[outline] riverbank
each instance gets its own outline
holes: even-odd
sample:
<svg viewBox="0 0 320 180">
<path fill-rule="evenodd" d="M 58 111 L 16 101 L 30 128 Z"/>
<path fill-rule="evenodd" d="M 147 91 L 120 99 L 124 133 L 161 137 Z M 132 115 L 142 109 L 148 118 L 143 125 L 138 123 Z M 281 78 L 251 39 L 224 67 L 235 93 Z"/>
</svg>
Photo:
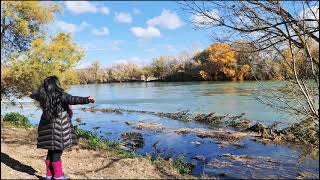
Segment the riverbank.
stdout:
<svg viewBox="0 0 320 180">
<path fill-rule="evenodd" d="M 238 133 L 242 134 L 240 138 L 238 137 L 235 139 L 240 139 L 244 137 L 251 137 L 255 141 L 261 142 L 266 144 L 269 143 L 279 144 L 302 145 L 310 146 L 312 148 L 319 148 L 319 131 L 317 127 L 312 123 L 310 119 L 306 119 L 298 123 L 292 124 L 291 126 L 281 129 L 277 129 L 277 122 L 269 126 L 246 119 L 243 114 L 235 116 L 225 115 L 218 115 L 215 113 L 201 113 L 193 114 L 187 111 L 183 111 L 170 113 L 161 112 L 145 111 L 122 109 L 98 108 L 82 108 L 82 111 L 87 112 L 96 112 L 98 111 L 104 113 L 116 113 L 120 114 L 126 112 L 131 112 L 155 115 L 155 116 L 164 117 L 176 120 L 187 122 L 191 122 L 192 121 L 201 123 L 212 126 L 224 128 L 224 130 L 222 132 L 216 131 L 202 132 L 198 130 L 189 129 L 180 131 L 181 130 L 175 131 L 184 133 L 196 132 L 197 136 L 202 137 L 213 137 L 215 138 L 223 136 L 225 140 L 226 139 L 233 139 L 233 135 Z M 151 124 L 145 124 L 146 128 L 139 128 L 142 129 L 151 129 L 147 126 L 156 126 Z M 226 130 L 225 128 L 231 128 L 236 131 L 232 133 Z M 164 127 L 156 127 L 156 129 L 161 129 Z"/>
<path fill-rule="evenodd" d="M 178 170 L 169 165 L 171 163 L 162 163 L 160 168 L 159 164 L 152 163 L 149 157 L 127 157 L 118 155 L 111 151 L 89 149 L 87 145 L 82 140 L 80 145 L 65 151 L 62 157 L 64 171 L 67 176 L 73 179 L 104 179 L 108 178 L 127 179 L 156 179 L 160 178 L 164 179 L 173 178 L 193 178 L 192 176 L 179 174 Z M 38 149 L 36 147 L 36 128 L 27 128 L 5 127 L 1 126 L 1 179 L 41 179 L 45 174 L 44 159 L 46 155 L 46 150 Z"/>
<path fill-rule="evenodd" d="M 104 160 L 110 163 L 115 159 L 119 159 L 130 167 L 124 166 L 126 171 L 143 171 L 141 177 L 150 178 L 186 178 L 177 172 L 191 173 L 197 177 L 224 178 L 313 178 L 319 178 L 317 161 L 309 159 L 318 159 L 318 154 L 306 149 L 304 153 L 301 146 L 295 147 L 272 143 L 265 144 L 254 140 L 261 139 L 260 133 L 251 132 L 251 133 L 235 131 L 229 129 L 212 127 L 208 128 L 204 125 L 187 120 L 187 113 L 162 113 L 150 115 L 148 111 L 143 113 L 131 112 L 134 110 L 90 109 L 85 109 L 81 117 L 86 117 L 90 120 L 75 118 L 74 124 L 82 129 L 76 128 L 77 135 L 81 138 L 80 146 L 67 152 L 64 160 L 76 163 L 82 163 L 78 158 L 72 158 L 80 154 L 86 164 L 95 163 L 89 166 L 90 172 L 85 171 L 82 164 L 76 166 L 77 170 L 69 168 L 66 174 L 78 178 L 91 178 L 84 176 L 83 172 L 90 174 L 92 178 L 105 177 L 101 175 L 95 175 L 96 169 L 104 169 L 107 164 L 103 164 Z M 23 133 L 14 126 L 5 126 L 6 131 L 1 133 L 4 138 L 9 133 L 9 139 L 3 139 L 5 144 L 14 144 L 15 147 L 4 152 L 8 156 L 23 163 L 24 165 L 33 167 L 28 172 L 38 171 L 36 175 L 42 175 L 40 171 L 43 166 L 44 150 L 35 149 L 36 128 L 32 128 Z M 11 121 L 20 118 L 18 125 L 29 126 L 25 119 L 16 114 L 10 118 L 3 118 Z M 205 119 L 218 120 L 214 115 L 206 116 L 197 115 L 197 120 Z M 20 159 L 21 152 L 26 152 L 29 163 Z M 101 117 L 107 120 L 102 123 L 96 121 L 91 123 L 92 119 Z M 131 168 L 131 166 L 147 166 L 151 164 L 150 168 L 144 169 Z M 158 176 L 147 176 L 150 170 Z M 32 153 L 40 154 L 37 160 Z M 191 171 L 188 163 L 194 166 Z M 109 171 L 101 170 L 103 175 Z M 147 165 L 135 161 L 144 161 Z M 17 172 L 11 170 L 11 176 Z M 15 165 L 7 165 L 15 169 Z M 183 158 L 178 158 L 181 153 Z M 131 147 L 136 151 L 130 151 Z M 172 175 L 175 171 L 178 175 Z M 108 168 L 112 171 L 113 166 Z M 25 147 L 17 150 L 21 146 Z M 165 116 L 172 117 L 167 119 Z M 69 162 L 69 166 L 73 165 Z"/>
</svg>

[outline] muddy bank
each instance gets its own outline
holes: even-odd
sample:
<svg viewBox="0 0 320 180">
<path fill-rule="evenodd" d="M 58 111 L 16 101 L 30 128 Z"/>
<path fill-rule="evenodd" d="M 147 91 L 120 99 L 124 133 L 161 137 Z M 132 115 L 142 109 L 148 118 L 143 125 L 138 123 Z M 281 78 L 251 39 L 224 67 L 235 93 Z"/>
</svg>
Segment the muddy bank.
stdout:
<svg viewBox="0 0 320 180">
<path fill-rule="evenodd" d="M 307 119 L 299 123 L 295 123 L 289 127 L 282 129 L 277 129 L 278 122 L 268 126 L 246 119 L 244 113 L 234 116 L 226 115 L 222 116 L 214 113 L 202 113 L 194 114 L 187 111 L 183 111 L 170 113 L 161 112 L 145 111 L 122 109 L 98 108 L 82 108 L 83 111 L 88 112 L 95 112 L 118 113 L 131 112 L 147 114 L 168 118 L 181 121 L 193 121 L 198 122 L 217 127 L 226 127 L 231 128 L 242 133 L 255 133 L 256 141 L 264 143 L 274 143 L 278 144 L 283 143 L 303 143 L 310 146 L 319 147 L 319 127 Z M 201 135 L 199 136 L 215 137 L 221 137 L 225 135 L 214 133 L 213 134 Z M 188 133 L 194 130 L 186 129 L 183 131 L 181 130 L 177 133 Z M 141 124 L 139 129 L 148 129 L 145 124 Z M 154 128 L 160 130 L 164 129 L 160 126 L 156 125 L 150 129 Z M 135 127 L 139 128 L 139 125 Z"/>
</svg>

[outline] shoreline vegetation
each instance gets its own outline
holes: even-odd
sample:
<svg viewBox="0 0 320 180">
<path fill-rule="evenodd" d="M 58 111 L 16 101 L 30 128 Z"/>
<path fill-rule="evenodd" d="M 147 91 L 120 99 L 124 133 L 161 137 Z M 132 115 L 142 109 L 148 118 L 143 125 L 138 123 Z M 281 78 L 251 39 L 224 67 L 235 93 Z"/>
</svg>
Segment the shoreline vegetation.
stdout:
<svg viewBox="0 0 320 180">
<path fill-rule="evenodd" d="M 93 112 L 116 113 L 121 114 L 127 112 L 131 112 L 149 114 L 181 121 L 193 121 L 203 123 L 215 127 L 224 128 L 223 131 L 202 132 L 198 130 L 188 128 L 177 130 L 176 133 L 196 133 L 200 137 L 208 137 L 235 140 L 250 136 L 256 141 L 264 143 L 271 143 L 280 144 L 284 143 L 295 144 L 300 144 L 308 145 L 315 148 L 319 148 L 319 130 L 316 125 L 310 124 L 311 119 L 306 119 L 301 122 L 292 124 L 288 127 L 281 129 L 277 129 L 278 121 L 268 126 L 267 126 L 258 122 L 254 122 L 249 120 L 244 117 L 244 113 L 235 116 L 225 115 L 218 115 L 214 113 L 203 113 L 193 114 L 187 111 L 183 111 L 170 113 L 160 112 L 146 111 L 122 109 L 98 108 L 91 107 L 93 108 L 82 108 L 82 111 L 87 112 Z M 164 128 L 153 124 L 146 125 L 137 123 L 134 127 L 139 128 L 152 128 L 156 130 L 160 130 Z M 224 130 L 230 128 L 233 132 L 226 130 Z M 130 121 L 125 124 L 131 125 Z"/>
<path fill-rule="evenodd" d="M 288 69 L 286 61 L 279 57 L 274 60 L 270 60 L 257 52 L 254 53 L 242 52 L 237 51 L 238 49 L 245 48 L 249 51 L 255 51 L 254 47 L 240 47 L 239 42 L 233 44 L 221 43 L 217 43 L 213 44 L 201 51 L 197 50 L 198 51 L 183 52 L 175 56 L 162 56 L 154 58 L 150 63 L 142 66 L 140 64 L 131 62 L 118 63 L 114 64 L 109 67 L 102 67 L 102 64 L 98 61 L 93 62 L 92 64 L 85 68 L 75 70 L 78 78 L 77 84 L 111 83 L 118 82 L 169 82 L 192 81 L 229 81 L 260 80 L 285 80 L 289 78 L 292 73 Z M 305 78 L 309 75 L 304 69 L 303 64 L 299 64 L 299 69 Z M 313 51 L 317 51 L 315 47 Z"/>
<path fill-rule="evenodd" d="M 95 160 L 90 160 L 89 169 L 96 169 L 91 171 L 85 168 L 86 173 L 90 171 L 95 178 L 106 178 L 115 177 L 132 178 L 133 176 L 151 178 L 176 178 L 181 179 L 208 178 L 204 173 L 196 176 L 192 175 L 194 164 L 186 162 L 183 155 L 179 155 L 175 158 L 165 158 L 156 153 L 151 153 L 145 156 L 137 154 L 134 149 L 139 148 L 141 144 L 145 143 L 141 133 L 137 132 L 124 132 L 121 136 L 122 141 L 111 141 L 98 136 L 97 132 L 86 131 L 80 128 L 82 124 L 80 119 L 76 119 L 77 124 L 75 125 L 76 133 L 80 140 L 79 146 L 67 150 L 64 156 L 68 156 L 65 163 L 68 164 L 72 153 L 80 154 L 89 159 L 92 158 Z M 293 126 L 280 130 L 275 129 L 276 124 L 268 126 L 245 119 L 243 114 L 236 116 L 219 116 L 214 113 L 204 114 L 205 113 L 192 114 L 186 111 L 170 113 L 121 109 L 97 108 L 81 108 L 85 112 L 92 112 L 115 113 L 119 114 L 126 113 L 144 113 L 186 122 L 193 121 L 209 125 L 216 128 L 205 131 L 200 128 L 185 128 L 171 129 L 178 134 L 193 134 L 201 138 L 210 138 L 219 140 L 219 147 L 230 147 L 243 148 L 240 142 L 243 139 L 248 138 L 259 143 L 266 144 L 280 144 L 287 145 L 291 148 L 303 150 L 302 156 L 310 156 L 314 158 L 318 157 L 318 138 L 317 134 L 313 136 L 313 141 L 301 141 L 298 136 L 291 134 L 290 130 L 294 128 L 302 128 L 295 123 Z M 30 124 L 26 117 L 18 113 L 7 113 L 1 120 L 2 143 L 9 143 L 5 145 L 15 147 L 22 143 L 33 151 L 41 151 L 45 157 L 45 152 L 35 148 L 37 127 Z M 109 161 L 109 160 L 120 159 L 134 162 L 120 166 L 126 173 L 130 168 L 130 176 L 116 173 L 110 176 L 110 173 L 102 172 L 105 166 L 94 162 Z M 250 164 L 260 163 L 264 161 L 269 162 L 277 161 L 263 157 L 258 157 L 230 154 L 226 153 L 219 156 L 220 158 Z M 158 132 L 165 131 L 165 127 L 158 123 L 140 122 L 124 122 L 129 126 L 136 129 L 143 129 Z M 74 178 L 90 178 L 75 171 L 74 166 L 68 166 L 67 174 Z M 300 172 L 296 177 L 303 178 L 317 177 L 317 174 L 305 172 Z M 33 177 L 43 173 L 42 164 L 35 168 L 37 172 Z M 31 160 L 27 161 L 31 167 L 41 161 L 41 157 L 36 160 L 31 157 L 33 163 L 30 164 Z M 219 162 L 216 158 L 214 161 L 216 167 L 225 167 L 224 161 Z M 138 166 L 143 162 L 147 169 L 136 169 L 132 166 Z M 8 153 L 10 158 L 15 158 L 15 154 L 11 155 L 5 149 L 2 153 Z M 72 163 L 81 164 L 78 158 L 74 158 Z M 199 156 L 192 157 L 201 161 L 205 157 Z M 8 174 L 5 167 L 1 170 L 2 174 Z M 1 177 L 12 177 L 12 175 L 5 175 Z M 27 140 L 21 140 L 22 137 L 27 138 Z M 95 157 L 102 157 L 97 161 Z M 32 156 L 33 152 L 26 156 Z M 195 143 L 202 143 L 196 141 Z M 95 165 L 90 164 L 95 163 Z"/>
<path fill-rule="evenodd" d="M 75 129 L 77 135 L 79 139 L 79 145 L 73 148 L 66 150 L 66 154 L 76 148 L 77 153 L 81 153 L 81 151 L 90 150 L 94 151 L 101 156 L 107 153 L 113 159 L 131 159 L 135 161 L 142 161 L 152 167 L 153 167 L 156 174 L 143 174 L 143 172 L 133 172 L 134 176 L 137 174 L 141 173 L 142 177 L 149 178 L 186 178 L 191 179 L 196 178 L 191 175 L 192 171 L 193 165 L 184 161 L 184 157 L 180 156 L 176 159 L 165 159 L 159 156 L 142 156 L 138 154 L 131 150 L 125 149 L 121 147 L 120 143 L 116 141 L 112 141 L 104 139 L 93 133 L 88 131 L 83 130 L 76 126 Z M 16 140 L 19 139 L 19 134 L 21 137 L 21 132 L 27 133 L 29 138 L 28 140 L 32 149 L 36 149 L 37 126 L 32 126 L 26 117 L 18 113 L 12 112 L 14 113 L 7 113 L 3 118 L 1 115 L 1 132 L 5 134 L 1 139 L 1 143 L 6 142 L 8 134 L 17 136 Z M 137 162 L 134 163 L 127 166 L 135 166 L 141 163 Z M 123 175 L 119 174 L 114 177 L 123 177 Z M 105 178 L 110 178 L 109 172 Z M 132 178 L 132 176 L 126 176 L 123 178 Z M 76 178 L 89 178 L 81 176 Z M 15 144 L 20 144 L 17 140 Z M 97 167 L 102 169 L 105 167 Z M 1 175 L 3 170 L 1 167 Z M 31 175 L 37 176 L 37 174 L 33 174 Z M 11 176 L 5 177 L 10 178 Z M 91 156 L 90 154 L 87 156 Z M 137 177 L 141 177 L 137 175 Z"/>
</svg>

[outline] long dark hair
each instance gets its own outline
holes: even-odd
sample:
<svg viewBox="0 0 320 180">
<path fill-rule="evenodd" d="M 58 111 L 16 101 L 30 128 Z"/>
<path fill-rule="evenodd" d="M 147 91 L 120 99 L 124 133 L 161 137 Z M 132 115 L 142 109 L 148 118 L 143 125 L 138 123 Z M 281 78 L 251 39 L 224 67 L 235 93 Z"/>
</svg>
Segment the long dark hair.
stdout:
<svg viewBox="0 0 320 180">
<path fill-rule="evenodd" d="M 52 119 L 58 117 L 63 107 L 62 108 L 62 103 L 61 99 L 63 91 L 64 91 L 61 87 L 59 80 L 56 76 L 50 76 L 45 79 L 43 83 L 39 88 L 39 99 L 40 107 L 42 108 L 43 112 L 47 118 Z"/>
</svg>

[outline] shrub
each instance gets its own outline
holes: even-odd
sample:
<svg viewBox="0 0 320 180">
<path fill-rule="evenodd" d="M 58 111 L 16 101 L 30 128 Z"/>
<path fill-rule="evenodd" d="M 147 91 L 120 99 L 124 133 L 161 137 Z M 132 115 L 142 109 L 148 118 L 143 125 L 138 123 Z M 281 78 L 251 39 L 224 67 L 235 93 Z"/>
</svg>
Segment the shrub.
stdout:
<svg viewBox="0 0 320 180">
<path fill-rule="evenodd" d="M 137 156 L 138 155 L 134 152 L 129 152 L 124 150 L 120 148 L 120 144 L 119 143 L 115 141 L 111 141 L 99 138 L 98 136 L 89 131 L 87 131 L 80 129 L 76 127 L 75 129 L 77 137 L 80 138 L 82 138 L 87 146 L 91 149 L 98 150 L 107 150 L 121 157 L 132 158 Z"/>
<path fill-rule="evenodd" d="M 158 155 L 151 157 L 151 160 L 152 164 L 159 168 L 162 168 L 166 166 L 170 165 L 176 169 L 180 174 L 185 175 L 191 175 L 192 173 L 193 168 L 195 167 L 193 164 L 186 162 L 183 155 L 179 155 L 177 159 L 171 160 L 173 159 L 169 159 L 169 161 L 168 161 L 159 155 Z"/>
<path fill-rule="evenodd" d="M 184 156 L 183 155 L 179 155 L 179 157 L 175 160 L 173 162 L 173 166 L 178 170 L 180 174 L 192 174 L 192 171 L 194 167 L 194 165 L 190 163 L 185 162 Z"/>
<path fill-rule="evenodd" d="M 23 127 L 28 128 L 32 127 L 32 125 L 29 121 L 28 118 L 23 115 L 20 114 L 16 112 L 10 112 L 12 113 L 8 113 L 4 116 L 3 121 L 4 122 L 6 122 L 11 125 L 18 127 Z"/>
</svg>

